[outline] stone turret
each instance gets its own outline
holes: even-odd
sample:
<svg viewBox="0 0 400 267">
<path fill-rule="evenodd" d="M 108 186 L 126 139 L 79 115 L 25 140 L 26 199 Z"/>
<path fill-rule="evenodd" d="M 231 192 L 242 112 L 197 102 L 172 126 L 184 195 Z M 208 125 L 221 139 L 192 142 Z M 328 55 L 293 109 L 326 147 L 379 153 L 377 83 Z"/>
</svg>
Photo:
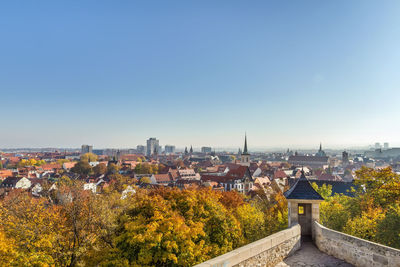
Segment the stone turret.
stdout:
<svg viewBox="0 0 400 267">
<path fill-rule="evenodd" d="M 312 187 L 310 183 L 307 179 L 303 170 L 301 176 L 297 182 L 286 192 L 285 191 L 285 196 L 288 201 L 288 221 L 289 227 L 294 226 L 292 225 L 300 224 L 301 228 L 301 234 L 304 236 L 314 236 L 314 231 L 313 229 L 314 221 L 319 221 L 319 204 L 324 200 L 322 196 Z"/>
</svg>

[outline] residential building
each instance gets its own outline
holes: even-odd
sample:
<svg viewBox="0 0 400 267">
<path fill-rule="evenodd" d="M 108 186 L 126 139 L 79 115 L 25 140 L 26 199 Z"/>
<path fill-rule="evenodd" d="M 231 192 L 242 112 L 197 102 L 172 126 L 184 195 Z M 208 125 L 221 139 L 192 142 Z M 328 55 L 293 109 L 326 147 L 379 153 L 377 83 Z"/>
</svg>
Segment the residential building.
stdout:
<svg viewBox="0 0 400 267">
<path fill-rule="evenodd" d="M 147 145 L 146 156 L 152 156 L 155 150 L 158 153 L 160 151 L 159 142 L 160 141 L 155 138 L 149 138 L 147 141 Z"/>
<path fill-rule="evenodd" d="M 167 154 L 171 154 L 175 153 L 175 146 L 171 145 L 165 145 L 165 153 Z"/>
<path fill-rule="evenodd" d="M 313 168 L 327 168 L 329 165 L 329 157 L 325 155 L 327 154 L 322 150 L 322 145 L 320 142 L 320 146 L 318 151 L 314 156 L 306 155 L 298 155 L 297 152 L 293 155 L 289 156 L 288 162 L 293 165 L 300 166 L 307 166 Z"/>
<path fill-rule="evenodd" d="M 1 187 L 5 188 L 20 189 L 26 189 L 30 188 L 32 184 L 30 180 L 28 178 L 24 177 L 9 177 L 5 179 L 0 186 Z"/>
<path fill-rule="evenodd" d="M 146 150 L 146 146 L 141 145 L 137 145 L 137 149 L 136 149 L 138 154 L 145 154 Z"/>
<path fill-rule="evenodd" d="M 349 161 L 349 156 L 348 152 L 344 151 L 342 153 L 342 160 L 343 164 L 347 164 Z"/>
<path fill-rule="evenodd" d="M 94 146 L 88 145 L 82 145 L 81 150 L 81 154 L 92 153 L 93 147 Z"/>
<path fill-rule="evenodd" d="M 216 182 L 222 186 L 225 191 L 237 190 L 239 192 L 247 194 L 253 187 L 254 181 L 253 177 L 252 177 L 248 166 L 238 165 L 237 165 L 235 169 L 232 165 L 230 169 L 225 175 L 209 175 L 207 174 L 201 175 L 201 180 L 203 183 L 208 182 Z"/>
<path fill-rule="evenodd" d="M 390 143 L 386 142 L 384 144 L 384 149 L 389 149 L 389 144 Z"/>
<path fill-rule="evenodd" d="M 329 165 L 329 161 L 328 163 L 329 158 L 327 156 L 323 157 L 319 156 L 299 155 L 293 155 L 289 157 L 288 161 L 291 165 L 300 166 L 307 166 L 313 168 L 327 168 Z"/>
<path fill-rule="evenodd" d="M 212 148 L 210 147 L 202 147 L 201 150 L 202 153 L 211 153 L 212 152 Z"/>
<path fill-rule="evenodd" d="M 370 157 L 376 159 L 391 158 L 395 158 L 400 157 L 400 148 L 390 148 L 385 150 L 379 149 L 377 149 L 373 151 L 365 151 L 364 155 L 366 156 L 364 157 Z"/>
<path fill-rule="evenodd" d="M 192 169 L 179 169 L 178 171 L 179 179 L 190 180 L 200 180 L 200 175 L 197 173 Z"/>
<path fill-rule="evenodd" d="M 152 184 L 158 184 L 167 186 L 175 181 L 170 173 L 165 173 L 167 174 L 153 174 L 150 178 Z"/>
</svg>

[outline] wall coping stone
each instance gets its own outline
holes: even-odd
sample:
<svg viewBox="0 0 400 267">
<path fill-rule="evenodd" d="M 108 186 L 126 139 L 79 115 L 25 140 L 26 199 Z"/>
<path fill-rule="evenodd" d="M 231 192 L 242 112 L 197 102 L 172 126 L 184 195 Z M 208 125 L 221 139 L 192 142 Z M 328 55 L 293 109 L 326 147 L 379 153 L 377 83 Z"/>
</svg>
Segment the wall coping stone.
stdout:
<svg viewBox="0 0 400 267">
<path fill-rule="evenodd" d="M 329 232 L 333 232 L 337 234 L 342 235 L 349 239 L 361 242 L 361 243 L 365 243 L 369 245 L 378 249 L 384 249 L 394 253 L 395 254 L 399 254 L 400 256 L 400 249 L 397 249 L 392 247 L 386 246 L 382 244 L 377 243 L 357 237 L 341 232 L 334 230 L 333 230 L 322 225 L 315 221 L 314 223 L 320 228 L 323 229 L 329 233 Z"/>
<path fill-rule="evenodd" d="M 224 254 L 216 257 L 204 262 L 194 266 L 195 267 L 209 267 L 224 266 L 224 267 L 236 265 L 260 254 L 263 252 L 283 243 L 288 240 L 297 236 L 301 237 L 300 236 L 301 232 L 300 225 L 298 224 L 289 228 L 273 234 L 264 238 L 251 243 Z"/>
<path fill-rule="evenodd" d="M 343 260 L 356 266 L 375 266 L 400 267 L 400 250 L 353 236 L 337 231 L 328 228 L 314 221 L 315 232 L 316 230 L 315 243 L 319 250 L 335 257 Z"/>
</svg>

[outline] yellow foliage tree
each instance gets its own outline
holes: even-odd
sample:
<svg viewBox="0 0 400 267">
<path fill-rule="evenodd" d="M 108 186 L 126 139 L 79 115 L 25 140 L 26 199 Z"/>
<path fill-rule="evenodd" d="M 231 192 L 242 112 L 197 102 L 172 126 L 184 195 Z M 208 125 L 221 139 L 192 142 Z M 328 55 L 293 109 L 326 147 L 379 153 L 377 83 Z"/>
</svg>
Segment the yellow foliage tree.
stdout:
<svg viewBox="0 0 400 267">
<path fill-rule="evenodd" d="M 12 262 L 19 266 L 51 266 L 59 264 L 64 260 L 61 252 L 63 248 L 63 224 L 65 219 L 61 215 L 58 207 L 49 205 L 44 199 L 33 199 L 26 193 L 12 192 L 2 203 L 3 208 L 0 211 L 0 228 L 3 229 L 3 238 L 11 239 L 10 248 L 16 252 Z"/>
</svg>

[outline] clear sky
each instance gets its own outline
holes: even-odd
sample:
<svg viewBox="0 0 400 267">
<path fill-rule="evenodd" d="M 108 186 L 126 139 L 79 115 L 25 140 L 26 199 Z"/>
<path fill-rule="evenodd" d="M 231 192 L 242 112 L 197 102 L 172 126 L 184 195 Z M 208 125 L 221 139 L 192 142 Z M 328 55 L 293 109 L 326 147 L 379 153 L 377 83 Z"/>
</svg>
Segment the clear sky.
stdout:
<svg viewBox="0 0 400 267">
<path fill-rule="evenodd" d="M 317 147 L 320 141 L 327 147 L 342 147 L 388 141 L 393 145 L 400 145 L 400 1 L 345 0 L 341 1 L 185 1 L 100 1 L 1 1 L 0 7 L 0 147 L 77 147 L 85 143 L 92 144 L 96 147 L 134 147 L 152 136 L 159 138 L 162 145 L 173 144 L 180 146 L 242 146 L 244 132 L 247 131 L 249 147 Z"/>
</svg>

